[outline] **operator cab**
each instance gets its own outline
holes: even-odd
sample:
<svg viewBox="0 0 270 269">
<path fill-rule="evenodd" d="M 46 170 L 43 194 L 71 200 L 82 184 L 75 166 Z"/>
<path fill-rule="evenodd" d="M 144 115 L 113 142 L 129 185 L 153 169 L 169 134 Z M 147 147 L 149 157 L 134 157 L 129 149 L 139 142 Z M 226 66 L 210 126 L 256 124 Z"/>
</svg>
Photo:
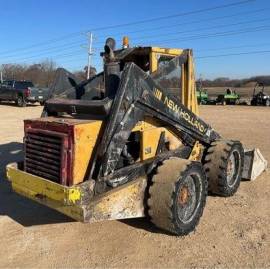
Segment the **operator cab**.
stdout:
<svg viewBox="0 0 270 269">
<path fill-rule="evenodd" d="M 80 82 L 74 75 L 63 69 L 59 71 L 54 84 L 51 90 L 51 100 L 47 101 L 45 106 L 43 115 L 51 115 L 56 116 L 60 113 L 75 114 L 93 114 L 107 117 L 114 97 L 117 91 L 121 77 L 122 72 L 128 63 L 132 63 L 136 65 L 154 79 L 156 83 L 166 90 L 168 94 L 176 96 L 186 106 L 197 115 L 197 100 L 186 95 L 193 91 L 195 97 L 195 89 L 189 89 L 193 84 L 187 82 L 194 78 L 193 69 L 193 62 L 189 63 L 192 59 L 192 54 L 191 50 L 175 49 L 152 47 L 130 47 L 127 38 L 124 37 L 123 48 L 116 50 L 114 39 L 108 38 L 105 43 L 104 50 L 101 54 L 104 62 L 104 71 L 94 76 L 87 80 Z M 183 64 L 179 64 L 178 56 L 184 55 L 185 61 Z"/>
</svg>

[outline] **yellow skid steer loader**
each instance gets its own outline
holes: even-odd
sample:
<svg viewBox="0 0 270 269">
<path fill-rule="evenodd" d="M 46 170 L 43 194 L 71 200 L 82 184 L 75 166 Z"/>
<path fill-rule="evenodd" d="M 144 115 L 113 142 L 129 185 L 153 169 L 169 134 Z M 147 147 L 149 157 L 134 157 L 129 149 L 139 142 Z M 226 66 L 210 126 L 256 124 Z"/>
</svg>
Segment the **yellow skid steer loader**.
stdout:
<svg viewBox="0 0 270 269">
<path fill-rule="evenodd" d="M 16 192 L 57 210 L 76 220 L 88 222 L 149 216 L 153 224 L 160 228 L 177 235 L 185 235 L 194 230 L 203 212 L 208 191 L 225 197 L 233 195 L 238 189 L 243 172 L 248 179 L 254 169 L 254 151 L 249 151 L 246 158 L 241 142 L 222 138 L 219 134 L 198 116 L 192 49 L 171 49 L 152 47 L 129 47 L 127 43 L 122 49 L 115 50 L 115 41 L 108 37 L 102 55 L 104 62 L 104 71 L 83 82 L 78 82 L 74 76 L 65 70 L 60 70 L 58 78 L 51 90 L 51 98 L 46 102 L 41 118 L 24 121 L 24 159 L 20 162 L 7 165 L 7 176 Z M 256 174 L 260 174 L 265 168 L 265 163 Z"/>
</svg>

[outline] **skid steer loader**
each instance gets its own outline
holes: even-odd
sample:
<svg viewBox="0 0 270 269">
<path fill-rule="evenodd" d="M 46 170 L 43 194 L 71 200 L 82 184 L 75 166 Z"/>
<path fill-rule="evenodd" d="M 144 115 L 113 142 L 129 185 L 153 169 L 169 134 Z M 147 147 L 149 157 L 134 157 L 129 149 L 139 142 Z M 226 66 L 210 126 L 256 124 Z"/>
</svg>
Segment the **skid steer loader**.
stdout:
<svg viewBox="0 0 270 269">
<path fill-rule="evenodd" d="M 198 109 L 195 86 L 192 49 L 170 49 L 151 47 L 136 47 L 132 48 L 125 44 L 122 49 L 116 50 L 114 40 L 110 37 L 106 42 L 102 55 L 104 62 L 104 71 L 86 81 L 78 82 L 74 76 L 64 70 L 60 70 L 60 75 L 51 90 L 51 98 L 46 102 L 41 118 L 24 121 L 24 161 L 7 165 L 7 176 L 16 192 L 59 211 L 78 221 L 88 222 L 149 216 L 154 225 L 176 235 L 185 235 L 194 230 L 204 210 L 208 191 L 225 197 L 233 195 L 239 187 L 244 165 L 244 149 L 240 141 L 223 139 L 220 135 L 198 116 Z"/>
</svg>

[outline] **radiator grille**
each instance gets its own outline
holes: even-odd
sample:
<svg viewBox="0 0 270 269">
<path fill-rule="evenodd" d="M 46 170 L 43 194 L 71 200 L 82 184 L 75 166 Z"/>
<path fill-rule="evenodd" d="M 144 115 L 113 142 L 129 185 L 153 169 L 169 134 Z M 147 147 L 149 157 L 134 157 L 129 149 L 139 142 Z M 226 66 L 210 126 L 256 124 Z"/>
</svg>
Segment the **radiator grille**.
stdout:
<svg viewBox="0 0 270 269">
<path fill-rule="evenodd" d="M 59 183 L 61 182 L 61 162 L 62 142 L 62 138 L 57 136 L 50 135 L 40 132 L 36 132 L 34 133 L 30 132 L 26 132 L 25 141 L 25 171 L 30 173 L 53 181 Z"/>
</svg>

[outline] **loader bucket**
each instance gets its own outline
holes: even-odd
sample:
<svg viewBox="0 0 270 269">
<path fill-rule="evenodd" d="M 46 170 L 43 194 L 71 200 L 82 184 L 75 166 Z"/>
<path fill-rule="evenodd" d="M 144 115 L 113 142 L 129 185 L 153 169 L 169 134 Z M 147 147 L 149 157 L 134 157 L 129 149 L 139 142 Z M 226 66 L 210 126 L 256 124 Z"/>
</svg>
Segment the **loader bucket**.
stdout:
<svg viewBox="0 0 270 269">
<path fill-rule="evenodd" d="M 254 180 L 259 176 L 263 173 L 262 172 L 266 170 L 268 162 L 265 159 L 262 155 L 259 149 L 256 148 L 251 150 L 245 149 L 244 163 L 244 167 L 242 175 L 242 178 L 248 180 Z"/>
<path fill-rule="evenodd" d="M 79 80 L 74 74 L 63 68 L 58 68 L 53 82 L 50 88 L 50 98 L 55 99 L 59 98 L 64 99 L 77 99 L 92 100 L 93 98 L 98 99 L 102 99 L 104 90 L 104 78 L 103 72 L 93 76 L 87 80 Z"/>
</svg>

